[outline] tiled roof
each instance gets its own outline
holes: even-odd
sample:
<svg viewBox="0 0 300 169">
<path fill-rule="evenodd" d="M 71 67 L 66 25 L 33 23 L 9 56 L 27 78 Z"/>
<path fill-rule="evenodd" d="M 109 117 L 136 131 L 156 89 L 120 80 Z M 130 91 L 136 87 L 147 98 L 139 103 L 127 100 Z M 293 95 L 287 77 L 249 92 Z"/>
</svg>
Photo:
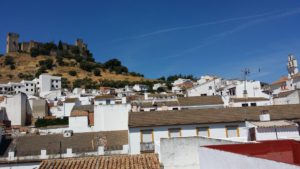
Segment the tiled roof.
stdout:
<svg viewBox="0 0 300 169">
<path fill-rule="evenodd" d="M 139 155 L 127 155 L 105 156 L 92 157 L 76 158 L 59 159 L 53 160 L 43 160 L 40 166 L 39 169 L 51 169 L 55 168 L 72 169 L 160 169 L 160 165 L 158 157 L 156 154 L 141 154 Z"/>
<path fill-rule="evenodd" d="M 73 117 L 86 116 L 88 116 L 88 112 L 87 111 L 79 110 L 75 110 L 73 111 L 72 111 L 70 116 Z"/>
<path fill-rule="evenodd" d="M 288 79 L 288 77 L 284 76 L 282 77 L 278 80 L 272 83 L 271 85 L 275 85 L 283 83 L 287 81 Z"/>
<path fill-rule="evenodd" d="M 223 104 L 223 102 L 221 96 L 195 96 L 191 97 L 179 97 L 178 99 L 180 106 L 191 106 L 204 105 L 208 105 Z"/>
<path fill-rule="evenodd" d="M 78 101 L 78 98 L 66 98 L 64 102 L 67 103 L 74 103 Z"/>
<path fill-rule="evenodd" d="M 169 97 L 174 97 L 177 95 L 172 93 L 167 93 L 165 94 L 149 94 L 148 97 L 162 98 Z"/>
<path fill-rule="evenodd" d="M 135 102 L 131 104 L 133 105 L 137 105 L 138 107 L 138 105 L 142 107 L 143 108 L 157 107 L 155 106 L 159 107 L 166 106 L 179 106 L 179 103 L 176 101 L 165 101 L 163 102 L 153 102 L 155 103 L 149 102 Z"/>
<path fill-rule="evenodd" d="M 60 142 L 61 142 L 63 154 L 67 148 L 72 148 L 74 153 L 90 152 L 97 151 L 97 146 L 105 146 L 108 150 L 113 149 L 121 149 L 123 145 L 128 145 L 128 130 L 123 130 L 121 131 L 112 131 L 98 132 L 80 133 L 76 133 L 70 137 L 65 137 L 61 134 L 44 135 L 40 135 L 22 136 L 15 138 L 11 141 L 6 150 L 15 149 L 17 156 L 40 155 L 41 149 L 46 149 L 48 154 L 59 154 L 60 150 Z M 105 145 L 101 145 L 99 141 L 101 138 L 106 140 L 107 143 Z M 7 152 L 3 155 L 7 156 Z"/>
<path fill-rule="evenodd" d="M 113 99 L 116 97 L 113 95 L 97 95 L 99 96 L 95 96 L 94 100 L 95 98 L 95 100 L 108 99 Z"/>
<path fill-rule="evenodd" d="M 258 121 L 260 113 L 265 110 L 268 110 L 271 118 L 271 120 L 291 120 L 300 118 L 300 104 L 295 105 L 283 105 L 269 106 L 247 107 L 226 108 L 212 109 L 194 109 L 171 111 L 164 111 L 142 112 L 130 112 L 129 117 L 129 127 L 138 127 L 157 126 L 178 125 L 199 124 L 218 123 L 241 122 L 246 120 L 251 121 Z"/>
<path fill-rule="evenodd" d="M 231 98 L 230 101 L 233 102 L 248 102 L 263 101 L 269 101 L 269 99 L 261 97 L 249 97 L 247 98 Z"/>
<path fill-rule="evenodd" d="M 278 127 L 286 127 L 297 126 L 297 124 L 293 122 L 284 120 L 279 120 L 275 121 L 265 121 L 249 122 L 256 126 L 260 128 Z"/>
<path fill-rule="evenodd" d="M 283 98 L 288 96 L 293 93 L 298 91 L 299 93 L 300 90 L 293 90 L 289 91 L 281 92 L 274 96 L 274 98 Z"/>
<path fill-rule="evenodd" d="M 78 106 L 74 106 L 72 110 L 73 111 L 77 110 L 81 111 L 94 112 L 94 105 L 80 105 Z"/>
</svg>

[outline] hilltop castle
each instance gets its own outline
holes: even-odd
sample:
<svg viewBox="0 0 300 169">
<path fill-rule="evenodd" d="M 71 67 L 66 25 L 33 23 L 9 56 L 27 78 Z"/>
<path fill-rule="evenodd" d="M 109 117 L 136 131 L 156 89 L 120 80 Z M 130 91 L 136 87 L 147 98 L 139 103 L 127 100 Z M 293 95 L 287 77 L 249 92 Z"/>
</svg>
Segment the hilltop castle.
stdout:
<svg viewBox="0 0 300 169">
<path fill-rule="evenodd" d="M 19 42 L 19 37 L 20 37 L 18 33 L 9 33 L 7 34 L 6 43 L 6 53 L 14 52 L 18 52 L 20 51 L 30 53 L 31 49 L 33 48 L 37 48 L 41 47 L 44 43 L 31 40 L 28 42 Z M 62 43 L 63 49 L 64 50 L 68 50 L 72 48 L 73 47 L 78 47 L 78 49 L 82 52 L 86 51 L 87 49 L 87 44 L 82 41 L 84 40 L 80 39 L 78 39 L 75 41 L 75 45 L 68 44 L 66 43 Z"/>
</svg>

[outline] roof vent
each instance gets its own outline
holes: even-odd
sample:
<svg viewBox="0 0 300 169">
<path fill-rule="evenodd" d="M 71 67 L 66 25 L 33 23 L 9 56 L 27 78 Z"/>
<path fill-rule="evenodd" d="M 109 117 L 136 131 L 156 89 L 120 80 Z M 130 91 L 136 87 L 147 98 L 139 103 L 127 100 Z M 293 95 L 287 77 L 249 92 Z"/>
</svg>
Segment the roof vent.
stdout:
<svg viewBox="0 0 300 169">
<path fill-rule="evenodd" d="M 66 137 L 71 137 L 73 135 L 73 131 L 71 130 L 66 130 L 65 132 L 64 130 L 63 136 Z"/>
<path fill-rule="evenodd" d="M 262 110 L 260 116 L 259 115 L 260 121 L 270 121 L 270 115 L 268 110 Z"/>
</svg>

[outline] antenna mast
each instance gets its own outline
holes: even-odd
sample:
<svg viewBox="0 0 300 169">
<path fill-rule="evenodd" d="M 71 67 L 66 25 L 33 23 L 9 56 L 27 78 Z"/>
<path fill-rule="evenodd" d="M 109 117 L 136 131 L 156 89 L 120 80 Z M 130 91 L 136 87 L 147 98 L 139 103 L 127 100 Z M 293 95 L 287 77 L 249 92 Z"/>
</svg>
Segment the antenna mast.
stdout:
<svg viewBox="0 0 300 169">
<path fill-rule="evenodd" d="M 247 80 L 247 76 L 251 75 L 250 74 L 250 69 L 249 68 L 245 68 L 242 70 L 244 82 L 244 89 L 243 94 L 246 99 L 248 93 L 247 92 L 247 85 L 246 87 Z"/>
</svg>

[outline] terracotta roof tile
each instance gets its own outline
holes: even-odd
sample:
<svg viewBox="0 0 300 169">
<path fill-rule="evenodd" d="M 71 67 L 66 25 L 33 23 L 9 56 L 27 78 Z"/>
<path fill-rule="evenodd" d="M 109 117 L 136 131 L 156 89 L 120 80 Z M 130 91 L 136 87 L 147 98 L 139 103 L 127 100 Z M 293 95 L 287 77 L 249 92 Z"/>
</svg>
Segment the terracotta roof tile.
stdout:
<svg viewBox="0 0 300 169">
<path fill-rule="evenodd" d="M 283 98 L 288 96 L 293 93 L 298 91 L 299 93 L 300 90 L 293 90 L 289 91 L 281 92 L 274 96 L 274 98 Z"/>
<path fill-rule="evenodd" d="M 72 148 L 74 153 L 90 152 L 97 151 L 97 146 L 104 146 L 106 150 L 118 150 L 122 149 L 122 146 L 128 144 L 128 130 L 123 130 L 121 131 L 108 131 L 98 132 L 80 133 L 76 133 L 70 137 L 65 137 L 61 134 L 41 135 L 33 135 L 21 136 L 13 139 L 10 143 L 6 149 L 7 150 L 11 149 L 15 149 L 17 156 L 40 155 L 41 149 L 46 149 L 48 154 L 59 154 L 60 150 L 60 142 L 61 142 L 63 153 L 68 148 Z M 99 140 L 100 138 L 104 139 L 106 143 L 100 143 Z M 6 153 L 2 156 L 7 156 L 7 151 Z"/>
<path fill-rule="evenodd" d="M 261 97 L 249 97 L 247 98 L 231 98 L 230 101 L 235 102 L 244 102 L 259 101 L 269 101 L 269 99 Z"/>
<path fill-rule="evenodd" d="M 180 106 L 189 106 L 206 105 L 223 104 L 223 102 L 221 96 L 194 96 L 192 97 L 179 97 L 178 99 Z"/>
<path fill-rule="evenodd" d="M 67 103 L 74 103 L 78 101 L 78 98 L 66 98 L 64 102 Z"/>
<path fill-rule="evenodd" d="M 160 165 L 158 157 L 156 154 L 142 154 L 138 155 L 127 155 L 105 156 L 92 157 L 74 158 L 59 159 L 51 160 L 43 160 L 40 166 L 39 169 L 50 169 L 54 168 L 75 169 L 129 169 L 160 169 Z"/>
<path fill-rule="evenodd" d="M 226 108 L 212 109 L 194 109 L 171 111 L 164 111 L 142 112 L 130 112 L 129 117 L 129 127 L 142 127 L 157 126 L 178 125 L 201 124 L 215 123 L 240 122 L 247 120 L 250 121 L 258 121 L 260 113 L 265 110 L 268 110 L 270 114 L 272 120 L 291 120 L 300 118 L 300 103 L 295 105 L 285 105 L 269 106 L 247 107 Z"/>
<path fill-rule="evenodd" d="M 88 112 L 87 111 L 79 110 L 75 110 L 73 111 L 72 111 L 70 116 L 73 117 L 84 116 L 88 116 Z"/>
<path fill-rule="evenodd" d="M 95 98 L 95 100 L 102 99 L 113 99 L 116 97 L 113 95 L 97 95 L 99 96 L 95 96 L 94 100 Z"/>
<path fill-rule="evenodd" d="M 284 76 L 282 77 L 278 80 L 272 83 L 271 85 L 275 85 L 283 83 L 287 81 L 288 79 L 288 77 Z"/>
</svg>

